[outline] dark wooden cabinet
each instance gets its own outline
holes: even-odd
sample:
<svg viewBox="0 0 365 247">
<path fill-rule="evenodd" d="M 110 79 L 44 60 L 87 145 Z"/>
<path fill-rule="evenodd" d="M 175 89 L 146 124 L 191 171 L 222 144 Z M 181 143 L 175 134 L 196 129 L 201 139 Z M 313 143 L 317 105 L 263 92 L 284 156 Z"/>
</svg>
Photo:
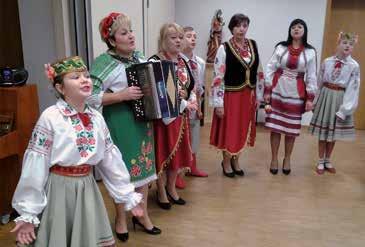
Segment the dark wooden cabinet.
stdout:
<svg viewBox="0 0 365 247">
<path fill-rule="evenodd" d="M 21 173 L 22 159 L 33 129 L 39 116 L 39 109 L 37 91 L 36 85 L 32 84 L 19 87 L 12 87 L 0 88 L 0 113 L 14 113 L 14 124 L 11 132 L 0 137 L 0 216 L 3 215 L 10 214 L 12 210 L 11 203 L 12 197 L 19 179 Z"/>
</svg>

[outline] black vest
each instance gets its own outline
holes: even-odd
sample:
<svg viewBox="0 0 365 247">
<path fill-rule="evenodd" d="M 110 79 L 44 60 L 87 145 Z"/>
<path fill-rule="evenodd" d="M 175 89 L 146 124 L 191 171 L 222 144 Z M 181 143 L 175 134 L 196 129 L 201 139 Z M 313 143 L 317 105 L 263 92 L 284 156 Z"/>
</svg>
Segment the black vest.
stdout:
<svg viewBox="0 0 365 247">
<path fill-rule="evenodd" d="M 235 50 L 232 45 L 229 41 L 224 43 L 226 54 L 226 69 L 224 77 L 225 91 L 241 91 L 244 87 L 248 86 L 251 88 L 255 88 L 257 80 L 257 71 L 259 64 L 259 56 L 255 40 L 249 40 L 249 44 L 251 53 L 251 61 L 248 65 Z"/>
</svg>

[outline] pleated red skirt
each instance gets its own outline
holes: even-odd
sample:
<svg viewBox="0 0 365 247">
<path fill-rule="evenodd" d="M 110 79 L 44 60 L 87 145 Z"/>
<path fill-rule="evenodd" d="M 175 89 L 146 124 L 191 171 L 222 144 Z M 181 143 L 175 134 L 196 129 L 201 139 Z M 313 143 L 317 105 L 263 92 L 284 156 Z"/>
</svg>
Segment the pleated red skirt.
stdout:
<svg viewBox="0 0 365 247">
<path fill-rule="evenodd" d="M 156 165 L 156 169 L 158 176 L 165 168 L 172 169 L 178 169 L 186 167 L 191 167 L 192 159 L 192 150 L 191 150 L 189 122 L 186 115 L 182 115 L 177 117 L 173 122 L 166 126 L 161 120 L 154 121 L 154 130 Z"/>
<path fill-rule="evenodd" d="M 242 91 L 232 92 L 225 92 L 224 97 L 224 114 L 223 118 L 219 118 L 214 111 L 210 135 L 210 144 L 223 151 L 226 151 L 232 155 L 238 154 L 242 151 L 246 144 L 250 146 L 254 146 L 256 134 L 256 97 L 254 89 L 246 87 Z"/>
</svg>

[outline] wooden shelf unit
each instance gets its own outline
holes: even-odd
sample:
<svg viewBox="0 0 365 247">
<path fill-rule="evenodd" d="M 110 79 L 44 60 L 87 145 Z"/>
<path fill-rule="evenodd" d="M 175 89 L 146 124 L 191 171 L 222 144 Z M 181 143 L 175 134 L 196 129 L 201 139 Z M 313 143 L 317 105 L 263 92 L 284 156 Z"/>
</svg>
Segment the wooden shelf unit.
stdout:
<svg viewBox="0 0 365 247">
<path fill-rule="evenodd" d="M 23 156 L 26 149 L 33 129 L 39 116 L 39 108 L 37 92 L 37 88 L 35 84 L 29 84 L 19 87 L 0 87 L 0 113 L 14 113 L 14 124 L 11 132 L 0 137 L 0 199 L 0 216 L 6 214 L 10 214 L 12 210 L 11 203 L 12 197 L 19 179 L 21 173 L 22 161 Z"/>
</svg>

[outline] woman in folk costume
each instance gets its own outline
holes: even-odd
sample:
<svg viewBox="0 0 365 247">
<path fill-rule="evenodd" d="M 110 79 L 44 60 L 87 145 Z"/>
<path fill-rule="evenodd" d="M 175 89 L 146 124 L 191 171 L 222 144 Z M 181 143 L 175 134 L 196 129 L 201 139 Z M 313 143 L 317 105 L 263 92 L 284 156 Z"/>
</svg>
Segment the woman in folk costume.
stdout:
<svg viewBox="0 0 365 247">
<path fill-rule="evenodd" d="M 185 110 L 188 104 L 187 98 L 193 97 L 194 81 L 193 77 L 186 62 L 180 55 L 182 47 L 182 42 L 184 33 L 182 28 L 177 23 L 167 23 L 162 26 L 159 37 L 158 46 L 159 53 L 151 57 L 150 60 L 169 60 L 174 62 L 175 64 L 180 101 L 180 115 L 175 118 L 166 118 L 155 121 L 154 126 L 155 135 L 156 165 L 159 177 L 157 181 L 158 194 L 157 197 L 157 202 L 160 207 L 167 210 L 171 208 L 170 200 L 173 204 L 182 205 L 186 203 L 177 193 L 175 186 L 177 175 L 179 170 L 191 166 L 192 158 L 192 154 L 190 140 L 189 119 Z"/>
<path fill-rule="evenodd" d="M 135 191 L 119 150 L 113 143 L 103 117 L 85 103 L 86 98 L 90 96 L 92 91 L 92 83 L 86 67 L 80 57 L 69 57 L 50 65 L 46 65 L 46 71 L 59 97 L 56 104 L 46 109 L 41 115 L 35 127 L 24 157 L 21 177 L 14 194 L 12 205 L 20 215 L 15 221 L 17 225 L 12 231 L 17 233 L 17 241 L 21 244 L 49 247 L 66 246 L 76 247 L 83 246 L 115 246 L 115 244 L 108 217 L 101 194 L 91 172 L 92 166 L 96 167 L 103 179 L 105 186 L 116 203 L 123 203 L 126 210 L 132 210 L 133 215 L 142 215 L 142 209 L 139 205 L 143 196 Z M 34 228 L 40 225 L 35 235 Z"/>
<path fill-rule="evenodd" d="M 132 100 L 139 99 L 143 95 L 140 88 L 134 86 L 128 87 L 126 73 L 126 68 L 133 64 L 139 63 L 145 61 L 141 53 L 136 51 L 135 36 L 131 27 L 131 22 L 129 17 L 121 13 L 112 13 L 100 21 L 99 27 L 101 38 L 108 46 L 108 50 L 104 53 L 97 57 L 91 67 L 91 77 L 93 81 L 94 88 L 92 97 L 89 100 L 94 107 L 98 108 L 102 106 L 102 112 L 111 134 L 113 141 L 122 153 L 132 181 L 137 191 L 143 194 L 143 203 L 144 215 L 140 218 L 132 217 L 133 225 L 137 224 L 141 226 L 147 234 L 160 234 L 161 230 L 154 226 L 149 217 L 147 209 L 148 188 L 148 184 L 156 179 L 153 132 L 153 127 L 151 122 L 139 121 L 134 118 L 133 110 L 128 103 Z M 128 241 L 128 234 L 126 220 L 126 214 L 121 204 L 115 204 L 116 210 L 116 214 L 115 225 L 117 236 L 121 241 Z"/>
<path fill-rule="evenodd" d="M 318 98 L 316 101 L 314 112 L 309 129 L 312 134 L 318 137 L 318 151 L 319 159 L 316 170 L 319 175 L 323 174 L 325 170 L 331 173 L 336 173 L 334 166 L 330 161 L 330 157 L 337 140 L 353 140 L 355 137 L 353 114 L 356 109 L 358 102 L 360 83 L 360 69 L 359 64 L 350 56 L 358 39 L 357 35 L 340 32 L 338 40 L 337 52 L 335 55 L 325 59 L 321 66 L 321 69 L 318 78 L 318 84 L 320 91 Z"/>
<path fill-rule="evenodd" d="M 210 144 L 222 151 L 223 155 L 222 167 L 224 175 L 231 178 L 237 175 L 244 176 L 244 172 L 240 167 L 238 161 L 239 156 L 245 145 L 253 146 L 255 141 L 256 131 L 255 120 L 257 101 L 262 100 L 263 88 L 263 74 L 256 43 L 254 40 L 246 38 L 246 34 L 249 27 L 250 21 L 248 17 L 242 14 L 235 14 L 231 19 L 228 26 L 233 36 L 230 40 L 219 47 L 215 60 L 214 69 L 214 80 L 211 88 L 210 105 L 214 107 L 214 112 L 210 136 Z"/>
<path fill-rule="evenodd" d="M 285 155 L 282 170 L 285 175 L 289 175 L 291 171 L 290 161 L 295 139 L 300 133 L 302 113 L 313 109 L 313 102 L 317 88 L 316 83 L 316 51 L 311 45 L 307 43 L 307 25 L 302 19 L 296 19 L 291 22 L 289 27 L 287 40 L 277 44 L 273 54 L 267 66 L 264 97 L 266 105 L 265 108 L 267 114 L 265 126 L 272 131 L 270 136 L 272 157 L 270 167 L 270 172 L 274 175 L 278 173 L 278 151 L 280 144 L 281 134 L 285 134 Z"/>
</svg>

